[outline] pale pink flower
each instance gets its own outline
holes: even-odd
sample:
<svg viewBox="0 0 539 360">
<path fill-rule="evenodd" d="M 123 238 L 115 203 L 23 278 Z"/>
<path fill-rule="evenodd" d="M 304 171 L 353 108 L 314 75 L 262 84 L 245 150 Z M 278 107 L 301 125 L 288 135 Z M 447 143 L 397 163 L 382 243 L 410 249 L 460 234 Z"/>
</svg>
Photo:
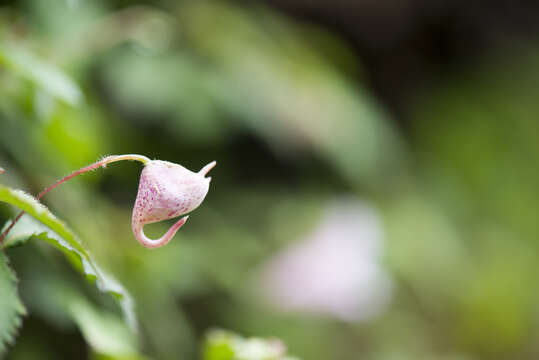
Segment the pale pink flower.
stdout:
<svg viewBox="0 0 539 360">
<path fill-rule="evenodd" d="M 337 203 L 329 209 L 316 229 L 303 240 L 283 250 L 263 266 L 261 281 L 264 297 L 273 307 L 285 311 L 295 311 L 324 314 L 346 321 L 355 321 L 370 317 L 382 311 L 388 303 L 391 296 L 392 282 L 380 263 L 383 235 L 380 219 L 374 209 L 361 202 L 353 200 L 346 200 Z"/>
<path fill-rule="evenodd" d="M 183 217 L 172 226 L 161 238 L 154 240 L 147 238 L 143 230 L 144 225 L 181 216 L 194 210 L 201 204 L 208 192 L 211 178 L 204 176 L 215 166 L 215 162 L 208 164 L 197 173 L 191 171 L 178 164 L 165 161 L 154 160 L 147 163 L 142 171 L 137 196 L 132 215 L 132 230 L 139 243 L 148 248 L 155 248 L 167 244 L 178 230 L 187 221 L 188 216 Z"/>
</svg>

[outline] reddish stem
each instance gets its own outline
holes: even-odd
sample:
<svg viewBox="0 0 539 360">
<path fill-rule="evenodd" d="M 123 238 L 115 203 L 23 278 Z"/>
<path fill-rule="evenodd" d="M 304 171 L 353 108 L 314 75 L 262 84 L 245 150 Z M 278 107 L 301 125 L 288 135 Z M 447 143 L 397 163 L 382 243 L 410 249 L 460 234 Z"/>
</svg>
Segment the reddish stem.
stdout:
<svg viewBox="0 0 539 360">
<path fill-rule="evenodd" d="M 114 155 L 108 156 L 104 158 L 99 161 L 82 168 L 59 180 L 55 183 L 48 187 L 37 195 L 36 199 L 40 199 L 49 192 L 54 189 L 61 184 L 72 178 L 76 176 L 95 169 L 101 167 L 105 168 L 108 163 L 124 160 L 134 160 L 142 162 L 144 164 L 148 163 L 151 160 L 144 156 L 132 154 L 128 154 L 126 155 Z M 21 211 L 8 227 L 4 231 L 0 236 L 0 245 L 14 226 L 25 213 L 24 211 Z M 0 174 L 5 171 L 1 168 L 0 168 Z"/>
</svg>

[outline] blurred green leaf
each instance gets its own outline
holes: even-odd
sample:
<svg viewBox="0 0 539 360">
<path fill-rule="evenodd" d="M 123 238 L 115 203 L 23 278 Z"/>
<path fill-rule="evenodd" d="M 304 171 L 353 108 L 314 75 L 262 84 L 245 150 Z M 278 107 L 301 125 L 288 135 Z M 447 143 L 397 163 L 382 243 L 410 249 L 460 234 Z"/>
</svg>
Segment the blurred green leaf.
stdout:
<svg viewBox="0 0 539 360">
<path fill-rule="evenodd" d="M 214 101 L 211 95 L 211 89 L 215 80 L 208 66 L 200 63 L 191 53 L 184 51 L 169 52 L 165 54 L 149 55 L 134 51 L 130 49 L 118 49 L 111 55 L 103 68 L 103 77 L 106 82 L 114 91 L 115 100 L 124 108 L 150 115 L 140 118 L 149 123 L 154 123 L 156 117 L 164 120 L 163 124 L 182 137 L 182 141 L 192 143 L 220 141 L 229 125 L 221 119 Z"/>
<path fill-rule="evenodd" d="M 0 354 L 6 350 L 5 345 L 12 342 L 16 331 L 21 323 L 21 316 L 27 313 L 19 298 L 17 291 L 17 279 L 8 264 L 8 260 L 3 251 L 0 251 L 0 335 Z"/>
<path fill-rule="evenodd" d="M 99 311 L 92 305 L 83 299 L 79 298 L 73 298 L 68 305 L 71 315 L 81 330 L 82 334 L 93 350 L 100 358 L 104 357 L 108 359 L 120 359 L 127 360 L 144 359 L 137 352 L 135 339 L 132 333 L 121 320 L 114 315 Z"/>
<path fill-rule="evenodd" d="M 75 105 L 79 104 L 83 97 L 82 92 L 76 83 L 68 76 L 58 68 L 39 59 L 25 49 L 2 45 L 0 48 L 0 65 L 4 65 L 22 77 L 34 83 L 40 88 L 57 98 L 62 100 L 71 105 Z"/>
<path fill-rule="evenodd" d="M 67 226 L 53 215 L 48 209 L 32 196 L 22 191 L 0 186 L 0 200 L 15 206 L 26 212 L 40 222 L 32 224 L 28 221 L 24 224 L 17 224 L 14 228 L 14 238 L 7 239 L 6 246 L 19 244 L 31 237 L 46 241 L 63 252 L 75 267 L 90 280 L 95 282 L 99 290 L 112 295 L 120 304 L 126 320 L 132 329 L 136 329 L 136 318 L 133 307 L 133 300 L 127 291 L 112 277 L 99 268 L 90 255 L 82 246 L 77 238 Z M 48 226 L 47 231 L 42 225 Z"/>
<path fill-rule="evenodd" d="M 220 330 L 213 330 L 207 335 L 203 350 L 203 360 L 299 360 L 296 358 L 286 355 L 286 348 L 282 342 L 278 339 L 244 338 L 231 332 Z"/>
</svg>

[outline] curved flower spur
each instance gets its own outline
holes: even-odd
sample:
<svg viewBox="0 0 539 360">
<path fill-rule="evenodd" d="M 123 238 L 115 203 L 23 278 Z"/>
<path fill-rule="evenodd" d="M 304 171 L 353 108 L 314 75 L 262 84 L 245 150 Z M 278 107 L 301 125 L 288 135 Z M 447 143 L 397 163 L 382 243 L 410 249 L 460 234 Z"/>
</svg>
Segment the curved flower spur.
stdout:
<svg viewBox="0 0 539 360">
<path fill-rule="evenodd" d="M 144 233 L 143 229 L 144 225 L 181 216 L 192 211 L 198 207 L 204 199 L 208 191 L 211 178 L 204 176 L 216 165 L 215 161 L 208 164 L 196 174 L 180 165 L 165 161 L 155 160 L 147 163 L 141 174 L 138 192 L 132 215 L 132 230 L 139 243 L 148 248 L 155 248 L 167 244 L 178 230 L 187 220 L 189 216 L 184 216 L 178 221 L 160 238 L 156 240 L 149 239 Z"/>
<path fill-rule="evenodd" d="M 175 223 L 161 238 L 154 240 L 147 238 L 143 231 L 144 225 L 169 219 L 186 214 L 196 209 L 204 199 L 208 191 L 211 178 L 205 176 L 217 163 L 214 161 L 206 165 L 197 174 L 177 164 L 159 160 L 151 160 L 145 156 L 134 154 L 116 155 L 107 156 L 96 162 L 80 169 L 59 180 L 36 196 L 38 200 L 50 191 L 66 181 L 76 176 L 101 167 L 105 168 L 109 163 L 125 160 L 139 161 L 145 165 L 142 171 L 137 196 L 133 210 L 132 219 L 132 229 L 135 237 L 140 244 L 148 248 L 156 248 L 167 244 L 179 229 L 187 220 L 189 216 L 185 216 Z M 23 210 L 0 235 L 0 244 L 20 218 L 25 214 Z M 4 169 L 0 168 L 0 173 L 4 173 Z"/>
</svg>

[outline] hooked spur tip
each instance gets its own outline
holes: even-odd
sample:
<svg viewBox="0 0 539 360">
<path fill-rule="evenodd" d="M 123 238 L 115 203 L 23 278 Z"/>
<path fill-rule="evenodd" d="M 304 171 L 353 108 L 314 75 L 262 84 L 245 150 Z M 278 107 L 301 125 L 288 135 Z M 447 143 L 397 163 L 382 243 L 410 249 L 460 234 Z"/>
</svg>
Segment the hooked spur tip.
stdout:
<svg viewBox="0 0 539 360">
<path fill-rule="evenodd" d="M 154 240 L 149 238 L 145 235 L 143 230 L 144 224 L 133 224 L 133 232 L 138 242 L 145 247 L 151 249 L 157 248 L 166 245 L 173 238 L 176 233 L 186 222 L 189 216 L 185 216 L 182 218 L 169 228 L 169 229 L 161 238 Z"/>
<path fill-rule="evenodd" d="M 203 167 L 198 173 L 204 176 L 216 165 L 216 161 L 212 161 L 212 162 Z"/>
</svg>

